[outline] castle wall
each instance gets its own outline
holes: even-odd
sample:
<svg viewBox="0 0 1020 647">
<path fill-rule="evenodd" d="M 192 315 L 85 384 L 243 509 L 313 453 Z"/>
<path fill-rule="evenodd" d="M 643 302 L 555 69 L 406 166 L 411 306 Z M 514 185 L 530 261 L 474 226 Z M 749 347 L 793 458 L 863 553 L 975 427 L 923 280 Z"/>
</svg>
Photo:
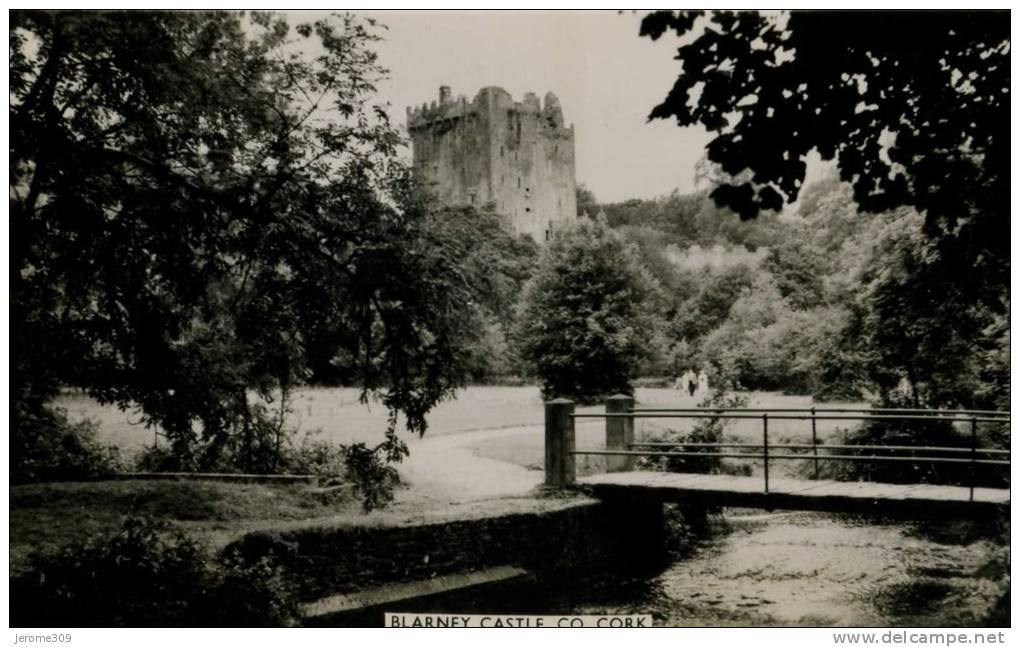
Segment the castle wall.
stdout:
<svg viewBox="0 0 1020 647">
<path fill-rule="evenodd" d="M 503 88 L 482 88 L 471 103 L 462 97 L 454 100 L 449 97 L 449 89 L 444 87 L 440 92 L 440 103 L 408 111 L 408 129 L 412 139 L 414 169 L 430 186 L 439 200 L 449 206 L 471 205 L 479 209 L 490 209 L 504 216 L 509 230 L 529 235 L 538 242 L 546 241 L 553 231 L 576 220 L 576 202 L 573 129 L 563 127 L 562 112 L 555 96 L 547 93 L 543 107 L 535 95 L 530 93 L 518 104 Z"/>
</svg>

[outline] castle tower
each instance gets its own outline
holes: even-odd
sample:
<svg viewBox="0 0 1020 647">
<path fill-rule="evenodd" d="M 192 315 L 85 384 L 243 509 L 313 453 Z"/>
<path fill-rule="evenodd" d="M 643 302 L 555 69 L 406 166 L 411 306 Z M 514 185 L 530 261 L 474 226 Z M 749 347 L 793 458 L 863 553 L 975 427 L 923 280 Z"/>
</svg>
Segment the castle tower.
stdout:
<svg viewBox="0 0 1020 647">
<path fill-rule="evenodd" d="M 553 231 L 577 220 L 573 127 L 564 128 L 562 111 L 555 95 L 547 93 L 542 104 L 534 93 L 527 93 L 522 102 L 515 102 L 509 93 L 498 87 L 482 88 L 470 103 L 463 95 L 453 100 L 448 86 L 441 86 L 438 102 L 407 110 L 407 126 L 412 141 L 414 170 L 431 188 L 437 198 L 447 206 L 471 205 L 481 210 L 490 209 L 505 217 L 508 231 L 530 235 L 537 243 L 548 240 Z"/>
</svg>

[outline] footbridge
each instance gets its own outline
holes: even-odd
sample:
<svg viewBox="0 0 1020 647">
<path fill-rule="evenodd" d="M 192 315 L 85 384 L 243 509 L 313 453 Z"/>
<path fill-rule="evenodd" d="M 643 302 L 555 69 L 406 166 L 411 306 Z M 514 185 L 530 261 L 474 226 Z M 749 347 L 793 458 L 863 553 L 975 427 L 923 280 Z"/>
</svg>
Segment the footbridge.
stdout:
<svg viewBox="0 0 1020 647">
<path fill-rule="evenodd" d="M 621 395 L 608 398 L 604 413 L 577 413 L 573 402 L 559 398 L 545 404 L 545 483 L 551 488 L 581 488 L 600 498 L 637 504 L 669 502 L 705 509 L 716 506 L 758 508 L 768 510 L 803 510 L 921 516 L 979 516 L 1008 512 L 1010 497 L 1009 487 L 987 487 L 980 484 L 1008 483 L 1009 449 L 982 446 L 979 426 L 1009 426 L 1009 412 L 969 410 L 807 408 L 797 409 L 703 408 L 692 409 L 635 408 L 633 398 Z M 821 420 L 882 421 L 906 427 L 945 420 L 958 429 L 961 443 L 955 446 L 830 444 L 818 441 L 817 424 Z M 634 421 L 643 418 L 665 418 L 710 420 L 753 419 L 761 422 L 761 442 L 639 442 L 634 438 Z M 866 481 L 842 481 L 819 478 L 821 465 L 835 461 L 895 465 L 893 483 Z M 587 418 L 605 419 L 605 448 L 578 450 L 575 445 L 575 420 Z M 811 443 L 770 442 L 769 423 L 794 420 L 810 423 Z M 911 481 L 924 464 L 951 471 L 957 484 L 943 485 Z M 718 465 L 721 458 L 731 463 L 751 461 L 761 470 L 757 476 L 738 476 L 716 473 L 705 465 Z M 585 455 L 605 456 L 606 473 L 577 476 L 576 457 Z M 801 461 L 813 466 L 806 478 L 770 475 L 779 461 Z M 640 469 L 642 463 L 660 464 L 671 459 L 681 459 L 672 471 Z M 989 478 L 991 470 L 1000 470 L 1001 479 Z M 692 472 L 682 472 L 685 462 Z"/>
</svg>

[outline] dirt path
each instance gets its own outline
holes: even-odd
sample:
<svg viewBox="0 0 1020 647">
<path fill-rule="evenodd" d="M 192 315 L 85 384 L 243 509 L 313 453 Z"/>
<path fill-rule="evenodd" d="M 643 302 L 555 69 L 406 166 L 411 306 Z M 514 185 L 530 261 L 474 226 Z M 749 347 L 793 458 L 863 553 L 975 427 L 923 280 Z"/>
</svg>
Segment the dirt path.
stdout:
<svg viewBox="0 0 1020 647">
<path fill-rule="evenodd" d="M 395 503 L 460 504 L 467 502 L 530 495 L 543 482 L 544 474 L 541 468 L 543 462 L 544 430 L 542 426 L 527 425 L 496 429 L 489 429 L 415 438 L 408 442 L 410 455 L 398 469 L 407 487 L 400 490 Z M 576 428 L 578 448 L 599 446 L 603 441 L 602 422 L 580 422 Z"/>
<path fill-rule="evenodd" d="M 527 495 L 542 483 L 543 473 L 504 461 L 477 455 L 471 448 L 475 443 L 500 440 L 517 436 L 532 436 L 542 434 L 542 427 L 525 426 L 493 430 L 466 432 L 409 440 L 410 455 L 398 469 L 405 484 L 410 486 L 399 490 L 395 504 L 423 503 L 436 505 L 455 504 L 486 499 Z"/>
</svg>

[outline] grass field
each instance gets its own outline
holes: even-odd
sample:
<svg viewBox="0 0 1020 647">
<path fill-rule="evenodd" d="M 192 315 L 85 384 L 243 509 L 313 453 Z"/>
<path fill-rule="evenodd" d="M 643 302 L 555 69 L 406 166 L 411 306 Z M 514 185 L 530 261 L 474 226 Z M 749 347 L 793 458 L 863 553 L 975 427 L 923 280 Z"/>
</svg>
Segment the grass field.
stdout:
<svg viewBox="0 0 1020 647">
<path fill-rule="evenodd" d="M 542 402 L 538 387 L 482 387 L 469 387 L 456 398 L 439 404 L 428 417 L 429 436 L 485 429 L 541 424 L 543 419 Z M 290 422 L 302 433 L 321 432 L 321 438 L 341 443 L 364 442 L 379 443 L 386 424 L 386 409 L 381 403 L 373 402 L 363 405 L 359 402 L 359 390 L 352 388 L 301 388 L 294 393 Z M 72 420 L 91 418 L 99 423 L 101 440 L 119 447 L 128 456 L 153 443 L 153 431 L 140 424 L 140 417 L 137 413 L 99 404 L 87 396 L 71 392 L 58 398 L 56 405 L 67 410 Z"/>
<path fill-rule="evenodd" d="M 491 429 L 542 426 L 544 414 L 541 395 L 537 387 L 478 386 L 465 389 L 454 399 L 439 404 L 428 417 L 429 427 L 426 437 Z M 296 391 L 293 400 L 291 422 L 302 433 L 317 433 L 317 437 L 340 443 L 362 442 L 373 443 L 380 441 L 386 422 L 386 409 L 379 403 L 360 404 L 358 390 L 350 388 L 304 388 Z M 127 457 L 153 441 L 153 433 L 137 423 L 137 415 L 99 404 L 85 395 L 64 395 L 58 402 L 75 419 L 87 417 L 99 421 L 101 440 L 117 445 Z M 523 432 L 471 446 L 475 454 L 538 469 L 543 461 L 542 434 Z M 637 406 L 696 407 L 700 399 L 666 388 L 638 388 L 636 394 Z M 810 424 L 806 421 L 775 420 L 769 423 L 770 441 L 778 442 L 810 439 Z M 749 394 L 749 407 L 811 407 L 811 397 L 755 392 Z M 638 439 L 669 429 L 688 430 L 697 422 L 691 419 L 638 419 L 635 424 Z M 603 421 L 578 421 L 577 447 L 593 449 L 603 447 Z M 726 435 L 741 442 L 760 442 L 762 425 L 758 420 L 735 420 L 726 429 Z M 818 421 L 819 439 L 830 440 L 837 430 L 854 423 L 842 421 Z M 580 471 L 598 470 L 601 458 L 579 460 Z M 827 403 L 819 406 L 863 406 L 863 403 Z M 578 408 L 578 412 L 601 412 L 602 406 Z"/>
<path fill-rule="evenodd" d="M 428 416 L 429 436 L 489 429 L 543 425 L 542 397 L 537 387 L 476 386 L 460 391 L 457 398 L 439 404 Z M 321 432 L 321 438 L 341 443 L 361 442 L 372 443 L 379 441 L 386 424 L 386 409 L 379 403 L 360 404 L 358 390 L 351 388 L 304 388 L 296 391 L 293 399 L 291 421 L 300 433 Z M 99 423 L 101 440 L 116 445 L 128 456 L 153 442 L 153 432 L 141 425 L 137 413 L 101 405 L 81 394 L 67 394 L 58 398 L 57 405 L 66 409 L 72 419 L 91 418 Z M 638 388 L 636 396 L 639 406 L 695 407 L 698 400 L 672 389 Z M 750 407 L 809 407 L 813 404 L 810 397 L 755 392 L 750 394 Z M 810 433 L 809 423 L 801 421 L 772 421 L 769 431 L 778 441 L 785 437 L 800 437 Z M 636 422 L 636 434 L 641 435 L 666 428 L 689 429 L 694 420 L 657 420 L 641 419 Z M 733 423 L 726 433 L 744 441 L 758 440 L 761 433 L 761 422 L 742 420 Z M 818 428 L 820 437 L 829 437 L 839 425 L 837 421 L 819 421 Z M 578 411 L 600 412 L 602 407 L 584 407 Z M 832 406 L 862 403 L 827 403 Z"/>
</svg>

